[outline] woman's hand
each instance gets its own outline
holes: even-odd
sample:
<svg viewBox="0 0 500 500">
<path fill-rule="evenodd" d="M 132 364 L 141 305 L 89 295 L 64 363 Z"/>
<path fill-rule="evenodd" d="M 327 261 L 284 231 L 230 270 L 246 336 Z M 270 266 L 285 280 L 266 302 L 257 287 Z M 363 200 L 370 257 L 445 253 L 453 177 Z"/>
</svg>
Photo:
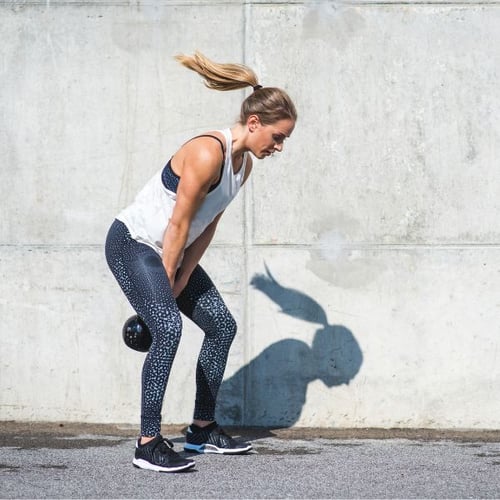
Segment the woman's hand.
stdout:
<svg viewBox="0 0 500 500">
<path fill-rule="evenodd" d="M 172 290 L 174 298 L 176 298 L 179 296 L 186 286 L 189 280 L 189 276 L 185 273 L 179 272 L 175 280 Z"/>
</svg>

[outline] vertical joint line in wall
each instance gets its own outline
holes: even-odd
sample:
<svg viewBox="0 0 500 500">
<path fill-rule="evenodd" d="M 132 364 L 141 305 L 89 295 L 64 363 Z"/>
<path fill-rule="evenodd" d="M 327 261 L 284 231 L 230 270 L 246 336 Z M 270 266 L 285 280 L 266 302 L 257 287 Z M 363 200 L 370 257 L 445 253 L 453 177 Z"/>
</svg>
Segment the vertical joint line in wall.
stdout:
<svg viewBox="0 0 500 500">
<path fill-rule="evenodd" d="M 243 278 L 244 282 L 242 287 L 243 293 L 243 323 L 244 327 L 243 354 L 243 362 L 246 366 L 248 362 L 249 344 L 250 313 L 248 304 L 249 294 L 248 286 L 249 280 L 248 247 L 251 240 L 251 226 L 252 222 L 250 201 L 252 197 L 252 183 L 250 178 L 243 189 L 243 257 L 244 261 L 243 266 Z M 242 53 L 243 63 L 248 65 L 247 56 L 248 26 L 248 20 L 250 16 L 250 10 L 251 6 L 245 1 L 242 5 L 243 10 L 242 15 L 243 30 Z M 244 376 L 243 383 L 242 414 L 242 419 L 241 424 L 246 426 L 246 411 L 248 391 L 248 380 Z M 244 89 L 242 93 L 244 100 Z"/>
</svg>

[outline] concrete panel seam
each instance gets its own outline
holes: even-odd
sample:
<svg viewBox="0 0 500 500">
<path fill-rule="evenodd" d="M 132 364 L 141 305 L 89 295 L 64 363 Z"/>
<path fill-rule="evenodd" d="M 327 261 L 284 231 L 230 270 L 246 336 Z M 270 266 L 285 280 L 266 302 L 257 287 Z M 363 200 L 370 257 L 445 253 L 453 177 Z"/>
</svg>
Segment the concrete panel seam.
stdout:
<svg viewBox="0 0 500 500">
<path fill-rule="evenodd" d="M 458 249 L 487 248 L 496 249 L 500 248 L 500 243 L 411 243 L 394 244 L 388 243 L 349 243 L 338 245 L 346 249 L 374 250 L 378 249 L 393 250 L 424 249 Z M 255 243 L 250 246 L 257 248 L 291 248 L 308 250 L 313 249 L 324 249 L 324 245 L 312 244 L 277 244 Z M 220 245 L 223 246 L 230 246 L 228 245 Z"/>
<path fill-rule="evenodd" d="M 400 243 L 353 243 L 341 244 L 342 248 L 356 250 L 398 250 L 421 249 L 444 249 L 448 250 L 457 249 L 500 249 L 500 243 L 437 243 Z M 96 250 L 96 249 L 104 251 L 104 244 L 98 244 L 7 244 L 0 244 L 0 251 L 3 249 L 40 250 Z M 324 245 L 316 244 L 290 243 L 252 243 L 244 242 L 243 246 L 246 252 L 250 248 L 276 248 L 305 250 L 318 249 L 324 249 Z M 241 248 L 242 244 L 232 243 L 212 243 L 210 248 L 225 249 L 223 248 L 236 249 Z"/>
<path fill-rule="evenodd" d="M 0 6 L 4 6 L 22 9 L 23 7 L 34 6 L 51 8 L 52 7 L 66 7 L 70 6 L 81 7 L 129 7 L 135 9 L 139 9 L 143 7 L 191 7 L 195 6 L 202 7 L 209 7 L 235 5 L 235 6 L 244 5 L 249 2 L 242 1 L 226 0 L 194 0 L 172 1 L 168 0 L 158 1 L 154 0 L 146 1 L 109 0 L 105 1 L 97 0 L 91 0 L 89 1 L 81 0 L 0 0 Z M 289 2 L 275 2 L 278 3 L 291 3 Z"/>
<path fill-rule="evenodd" d="M 373 6 L 413 6 L 417 7 L 422 6 L 431 6 L 429 7 L 437 6 L 462 7 L 467 6 L 474 7 L 486 5 L 499 5 L 500 1 L 496 0 L 475 1 L 471 2 L 466 0 L 462 1 L 445 1 L 447 0 L 439 1 L 440 0 L 432 1 L 399 1 L 395 2 L 389 1 L 368 1 L 350 2 L 346 3 L 346 5 L 366 7 Z"/>
<path fill-rule="evenodd" d="M 195 6 L 202 7 L 226 6 L 230 5 L 241 6 L 265 6 L 288 5 L 292 6 L 297 5 L 309 6 L 323 3 L 319 0 L 313 1 L 293 0 L 242 0 L 238 1 L 232 0 L 197 0 L 171 1 L 167 0 L 159 1 L 152 0 L 148 1 L 107 0 L 109 1 L 92 0 L 88 1 L 80 0 L 0 0 L 0 6 L 19 8 L 31 6 L 40 6 L 49 8 L 74 6 L 75 7 L 128 7 L 136 9 L 143 7 L 157 6 L 172 7 L 191 7 Z M 387 6 L 409 5 L 422 6 L 447 5 L 452 6 L 456 5 L 463 6 L 491 5 L 500 4 L 500 0 L 407 0 L 352 0 L 335 2 L 340 5 L 359 6 L 376 6 L 380 5 Z"/>
</svg>

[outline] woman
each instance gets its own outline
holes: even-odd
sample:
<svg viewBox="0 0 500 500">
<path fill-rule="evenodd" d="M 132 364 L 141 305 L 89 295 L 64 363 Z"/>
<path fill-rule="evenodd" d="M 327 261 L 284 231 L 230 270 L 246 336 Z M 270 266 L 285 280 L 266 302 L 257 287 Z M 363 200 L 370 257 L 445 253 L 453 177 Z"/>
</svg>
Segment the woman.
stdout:
<svg viewBox="0 0 500 500">
<path fill-rule="evenodd" d="M 165 167 L 153 177 L 139 193 L 134 202 L 120 213 L 110 228 L 106 243 L 106 257 L 111 270 L 132 306 L 151 331 L 152 342 L 142 370 L 141 436 L 137 441 L 133 464 L 140 468 L 168 472 L 183 470 L 194 466 L 194 461 L 183 458 L 174 451 L 172 443 L 160 435 L 162 403 L 170 371 L 180 339 L 182 327 L 181 312 L 201 328 L 205 334 L 196 369 L 196 396 L 193 422 L 187 430 L 185 450 L 204 453 L 243 454 L 253 448 L 247 443 L 239 443 L 226 434 L 214 421 L 216 398 L 222 380 L 230 347 L 236 332 L 236 323 L 216 288 L 199 263 L 214 234 L 222 213 L 247 179 L 252 169 L 252 155 L 259 159 L 282 151 L 284 142 L 292 133 L 297 117 L 294 105 L 285 92 L 277 88 L 262 88 L 253 70 L 243 65 L 214 63 L 197 51 L 194 56 L 177 56 L 178 61 L 204 78 L 207 88 L 224 91 L 252 87 L 254 92 L 242 102 L 239 121 L 231 128 L 209 132 L 193 138 L 182 146 L 171 158 Z"/>
</svg>

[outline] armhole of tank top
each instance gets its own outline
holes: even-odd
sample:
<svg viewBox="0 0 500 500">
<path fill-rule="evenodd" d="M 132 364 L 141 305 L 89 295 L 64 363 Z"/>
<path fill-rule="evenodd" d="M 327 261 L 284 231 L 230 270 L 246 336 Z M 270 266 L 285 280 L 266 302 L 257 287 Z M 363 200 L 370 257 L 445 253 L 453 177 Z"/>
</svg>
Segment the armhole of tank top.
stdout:
<svg viewBox="0 0 500 500">
<path fill-rule="evenodd" d="M 218 141 L 221 147 L 221 149 L 223 157 L 220 169 L 220 174 L 218 180 L 214 184 L 210 186 L 208 193 L 209 193 L 217 188 L 221 182 L 223 174 L 223 171 L 225 163 L 225 148 L 223 143 L 221 139 L 220 139 L 216 136 L 209 134 L 204 134 L 197 136 L 190 140 L 192 140 L 201 137 L 210 137 Z"/>
<path fill-rule="evenodd" d="M 180 178 L 173 170 L 171 164 L 171 157 L 163 169 L 161 174 L 161 178 L 163 186 L 170 191 L 176 193 Z"/>
<path fill-rule="evenodd" d="M 163 170 L 161 176 L 162 182 L 165 188 L 175 193 L 177 192 L 177 188 L 180 180 L 180 176 L 175 173 L 172 168 L 171 163 L 172 158 L 170 158 Z M 225 162 L 225 150 L 223 142 L 217 137 L 213 135 L 208 134 L 204 134 L 192 138 L 190 141 L 200 137 L 209 137 L 213 138 L 218 141 L 221 147 L 223 158 L 220 169 L 220 174 L 217 182 L 211 185 L 208 192 L 210 192 L 217 188 L 220 183 L 222 179 Z"/>
</svg>

